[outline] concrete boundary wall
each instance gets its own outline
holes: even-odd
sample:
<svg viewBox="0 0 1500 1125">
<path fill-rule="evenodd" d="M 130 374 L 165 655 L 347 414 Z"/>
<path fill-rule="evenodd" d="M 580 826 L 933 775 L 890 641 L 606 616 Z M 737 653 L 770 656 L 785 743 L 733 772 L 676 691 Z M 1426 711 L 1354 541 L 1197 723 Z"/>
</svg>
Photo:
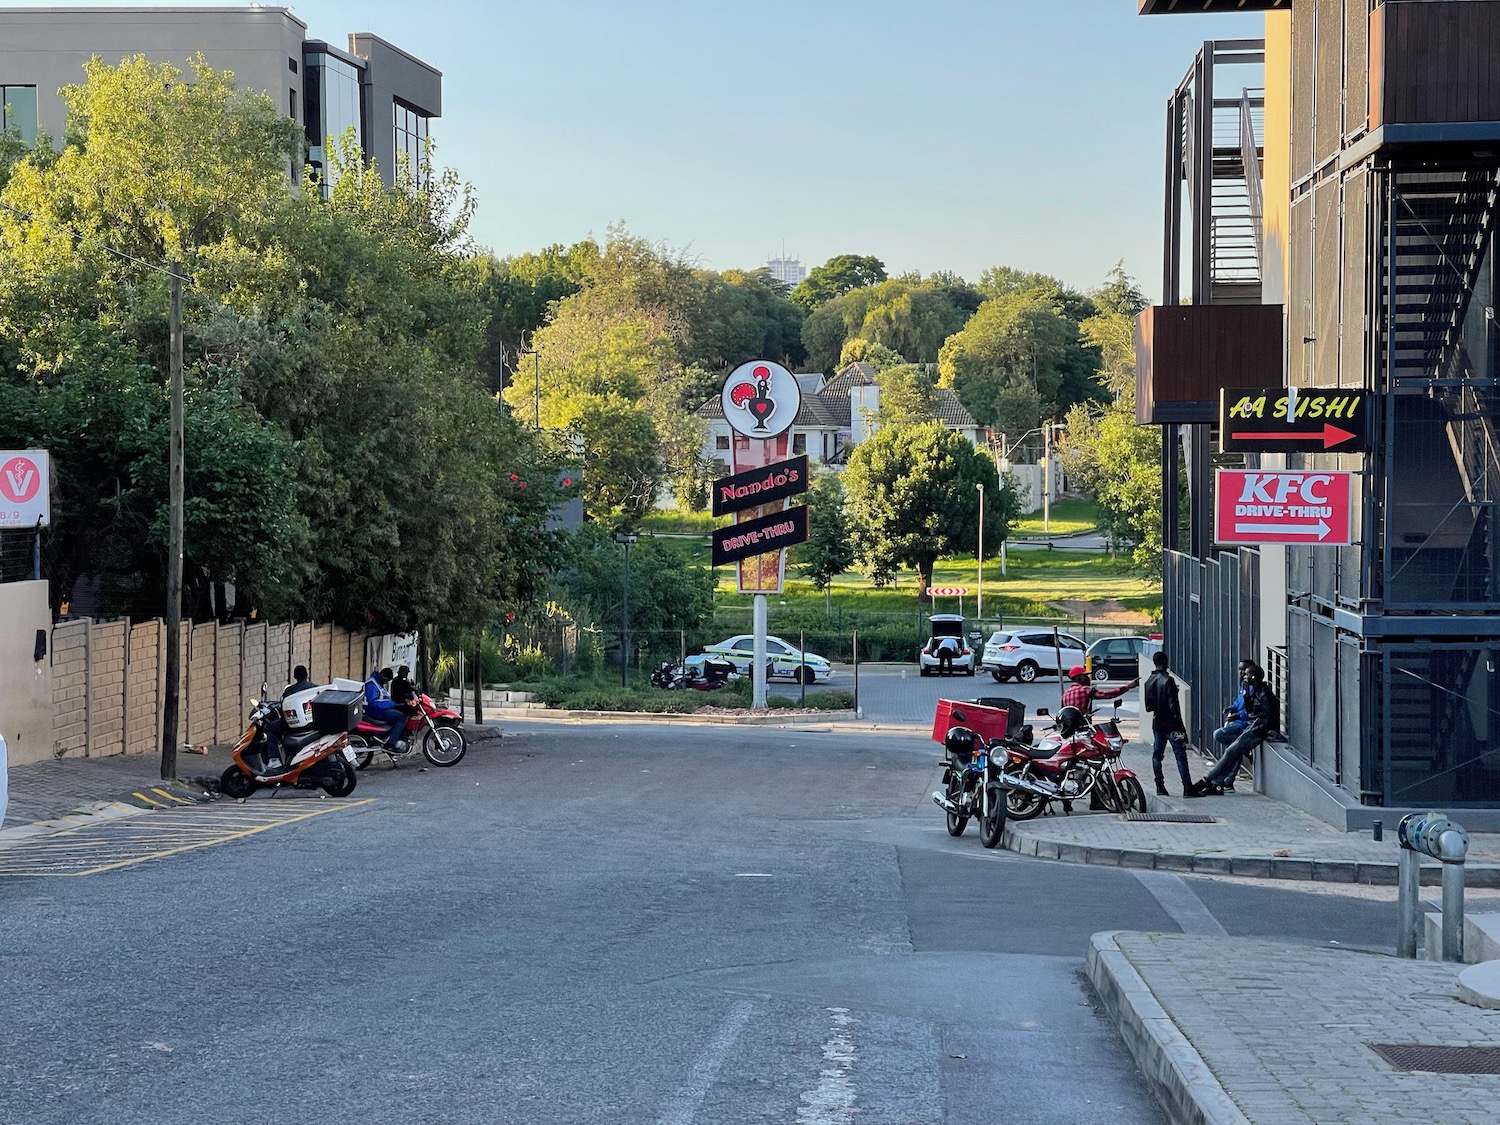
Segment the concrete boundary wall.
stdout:
<svg viewBox="0 0 1500 1125">
<path fill-rule="evenodd" d="M 51 757 L 95 757 L 126 753 L 159 753 L 166 658 L 166 626 L 161 619 L 134 622 L 122 619 L 111 621 L 69 620 L 52 625 L 46 668 L 50 676 L 40 715 L 46 719 L 50 702 L 50 748 L 39 747 L 24 760 L 44 760 L 49 748 Z M 278 694 L 296 664 L 307 664 L 315 679 L 324 683 L 337 676 L 362 679 L 367 635 L 328 625 L 251 622 L 182 624 L 179 735 L 184 746 L 231 744 L 242 734 L 251 698 L 260 698 L 263 684 Z"/>
</svg>

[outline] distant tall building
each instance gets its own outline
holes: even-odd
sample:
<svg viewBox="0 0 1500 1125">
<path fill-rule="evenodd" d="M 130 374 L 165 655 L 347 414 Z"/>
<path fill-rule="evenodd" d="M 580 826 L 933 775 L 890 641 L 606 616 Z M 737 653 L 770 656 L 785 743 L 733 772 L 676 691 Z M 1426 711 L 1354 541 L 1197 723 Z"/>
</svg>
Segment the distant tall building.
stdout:
<svg viewBox="0 0 1500 1125">
<path fill-rule="evenodd" d="M 807 276 L 807 269 L 799 260 L 791 258 L 782 257 L 770 259 L 767 264 L 771 276 L 776 280 L 794 287 L 801 283 Z"/>
</svg>

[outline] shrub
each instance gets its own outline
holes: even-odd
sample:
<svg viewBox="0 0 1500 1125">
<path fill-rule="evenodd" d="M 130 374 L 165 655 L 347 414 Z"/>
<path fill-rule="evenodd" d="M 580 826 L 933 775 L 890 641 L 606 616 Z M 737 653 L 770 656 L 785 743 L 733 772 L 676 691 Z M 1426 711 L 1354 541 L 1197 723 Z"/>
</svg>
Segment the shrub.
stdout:
<svg viewBox="0 0 1500 1125">
<path fill-rule="evenodd" d="M 554 670 L 551 659 L 537 646 L 530 646 L 520 650 L 517 654 L 515 664 L 517 678 L 523 680 L 536 680 L 551 674 Z"/>
<path fill-rule="evenodd" d="M 770 709 L 794 709 L 800 706 L 797 700 L 782 696 L 772 696 L 768 697 L 767 704 Z"/>
<path fill-rule="evenodd" d="M 834 689 L 808 693 L 805 702 L 806 707 L 819 710 L 849 710 L 854 708 L 855 701 L 852 692 Z"/>
</svg>

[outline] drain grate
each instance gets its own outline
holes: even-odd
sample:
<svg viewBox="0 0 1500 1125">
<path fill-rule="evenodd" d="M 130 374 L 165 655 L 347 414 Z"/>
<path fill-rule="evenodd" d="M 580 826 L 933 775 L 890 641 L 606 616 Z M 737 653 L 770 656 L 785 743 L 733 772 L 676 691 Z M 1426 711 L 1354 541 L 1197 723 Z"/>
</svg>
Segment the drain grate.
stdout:
<svg viewBox="0 0 1500 1125">
<path fill-rule="evenodd" d="M 1451 1046 L 1408 1044 L 1366 1044 L 1396 1070 L 1461 1075 L 1500 1074 L 1500 1046 Z"/>
<path fill-rule="evenodd" d="M 1203 824 L 1215 823 L 1215 818 L 1209 815 L 1193 813 L 1169 812 L 1144 813 L 1131 811 L 1126 814 L 1127 821 L 1134 822 L 1187 823 Z"/>
</svg>

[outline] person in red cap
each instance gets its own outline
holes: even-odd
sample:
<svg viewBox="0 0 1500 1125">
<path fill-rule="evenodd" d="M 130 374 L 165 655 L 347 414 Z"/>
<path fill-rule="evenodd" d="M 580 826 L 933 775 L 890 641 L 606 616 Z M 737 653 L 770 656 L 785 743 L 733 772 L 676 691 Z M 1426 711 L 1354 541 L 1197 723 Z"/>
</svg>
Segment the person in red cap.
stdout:
<svg viewBox="0 0 1500 1125">
<path fill-rule="evenodd" d="M 1069 686 L 1064 690 L 1061 701 L 1061 707 L 1076 707 L 1086 715 L 1091 715 L 1094 702 L 1098 700 L 1110 700 L 1123 695 L 1137 686 L 1139 682 L 1138 677 L 1119 687 L 1107 689 L 1093 687 L 1086 669 L 1082 666 L 1074 666 L 1068 671 Z"/>
</svg>

